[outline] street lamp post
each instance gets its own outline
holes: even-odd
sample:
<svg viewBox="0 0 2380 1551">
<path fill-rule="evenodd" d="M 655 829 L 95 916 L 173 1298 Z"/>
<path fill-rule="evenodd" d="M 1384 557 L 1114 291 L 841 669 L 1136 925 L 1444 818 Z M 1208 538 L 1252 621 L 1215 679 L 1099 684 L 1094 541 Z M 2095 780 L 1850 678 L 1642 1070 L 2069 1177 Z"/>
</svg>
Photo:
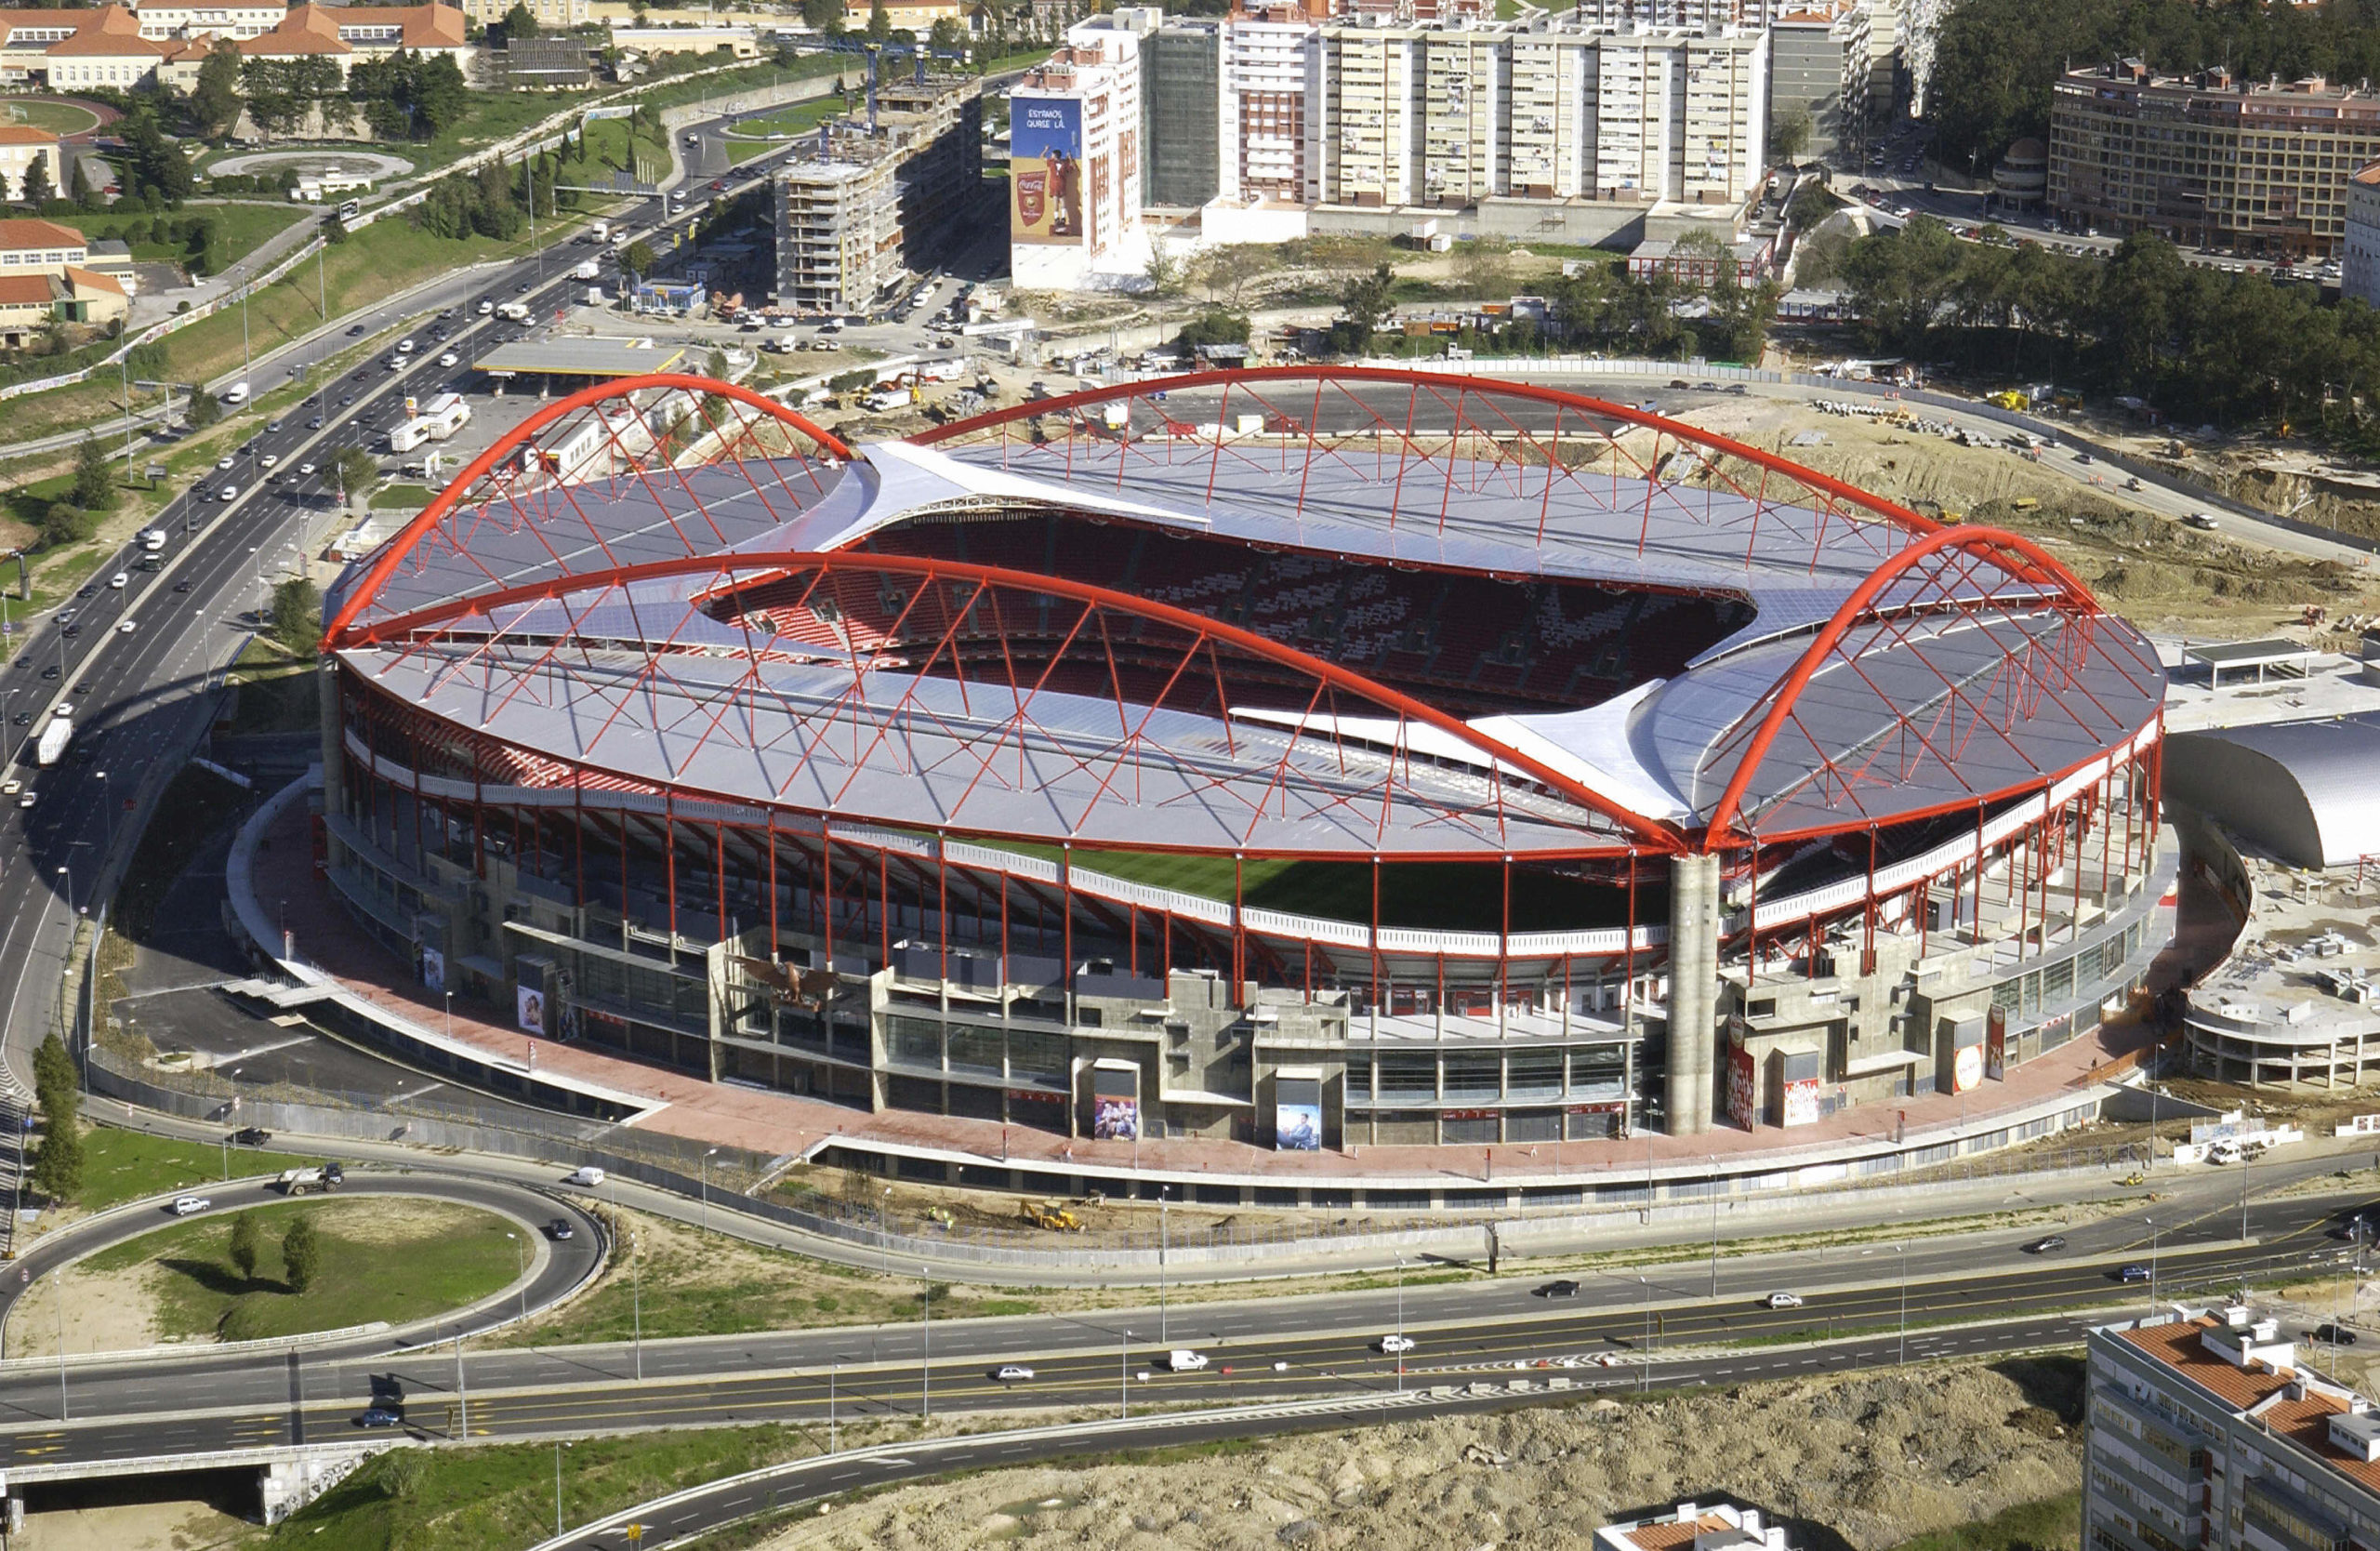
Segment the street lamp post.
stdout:
<svg viewBox="0 0 2380 1551">
<path fill-rule="evenodd" d="M 525 1319 L 526 1312 L 525 1244 L 518 1234 L 508 1230 L 506 1237 L 516 1243 L 517 1274 L 520 1285 L 522 1317 Z"/>
<path fill-rule="evenodd" d="M 1168 1186 L 1160 1186 L 1157 1197 L 1160 1209 L 1160 1241 L 1158 1268 L 1160 1275 L 1160 1320 L 1159 1346 L 1165 1345 L 1169 1338 L 1167 1270 L 1170 1241 Z"/>
<path fill-rule="evenodd" d="M 60 1421 L 70 1421 L 65 1337 L 63 1328 L 63 1306 L 65 1302 L 63 1281 L 65 1267 L 62 1263 L 54 1274 L 53 1300 L 57 1310 L 59 1369 L 60 1387 Z"/>
<path fill-rule="evenodd" d="M 459 1412 L 458 1420 L 458 1438 L 466 1441 L 469 1436 L 467 1379 L 463 1359 L 462 1346 L 463 1336 L 459 1329 L 455 1337 L 455 1349 Z"/>
<path fill-rule="evenodd" d="M 1396 1256 L 1397 1279 L 1395 1329 L 1397 1337 L 1396 1370 L 1396 1387 L 1401 1394 L 1405 1362 L 1404 1323 L 1405 1259 L 1401 1253 Z"/>
<path fill-rule="evenodd" d="M 1644 1324 L 1642 1357 L 1640 1367 L 1640 1393 L 1649 1393 L 1649 1371 L 1652 1355 L 1652 1322 L 1648 1278 L 1639 1276 L 1640 1296 L 1643 1309 Z"/>
<path fill-rule="evenodd" d="M 836 1403 L 840 1359 L 830 1360 L 829 1395 L 829 1454 L 839 1452 L 838 1418 Z"/>
<path fill-rule="evenodd" d="M 1128 1329 L 1119 1332 L 1119 1420 L 1129 1420 L 1129 1349 L 1132 1332 Z M 61 1358 L 61 1389 L 63 1385 L 63 1370 Z"/>
<path fill-rule="evenodd" d="M 2158 1247 L 2160 1231 L 2152 1219 L 2143 1218 L 2151 1229 L 2151 1253 L 2149 1283 L 2149 1306 L 2152 1313 L 2156 1303 L 2158 1281 Z"/>
<path fill-rule="evenodd" d="M 1718 1292 L 1719 1187 L 1714 1154 L 1708 1158 L 1711 1173 L 1708 1185 L 1711 1200 L 1710 1282 L 1712 1297 L 1716 1298 Z"/>
<path fill-rule="evenodd" d="M 1905 1367 L 1906 1361 L 1907 1300 L 1908 1283 L 1906 1253 L 1908 1245 L 1904 1242 L 1896 1247 L 1899 1266 L 1899 1306 L 1898 1363 Z"/>
<path fill-rule="evenodd" d="M 930 1266 L 921 1265 L 919 1268 L 921 1282 L 921 1300 L 923 1326 L 921 1370 L 921 1421 L 931 1422 L 931 1306 L 932 1288 Z"/>
<path fill-rule="evenodd" d="M 556 1533 L 558 1539 L 565 1533 L 563 1516 L 562 1477 L 562 1450 L 575 1445 L 558 1438 L 555 1441 L 555 1492 Z"/>
<path fill-rule="evenodd" d="M 707 1237 L 710 1233 L 707 1200 L 707 1163 L 710 1157 L 715 1156 L 720 1149 L 714 1147 L 702 1155 L 701 1169 L 702 1233 Z"/>
<path fill-rule="evenodd" d="M 632 1332 L 635 1378 L 641 1380 L 641 1240 L 633 1232 L 630 1236 L 630 1251 L 632 1273 Z"/>
</svg>

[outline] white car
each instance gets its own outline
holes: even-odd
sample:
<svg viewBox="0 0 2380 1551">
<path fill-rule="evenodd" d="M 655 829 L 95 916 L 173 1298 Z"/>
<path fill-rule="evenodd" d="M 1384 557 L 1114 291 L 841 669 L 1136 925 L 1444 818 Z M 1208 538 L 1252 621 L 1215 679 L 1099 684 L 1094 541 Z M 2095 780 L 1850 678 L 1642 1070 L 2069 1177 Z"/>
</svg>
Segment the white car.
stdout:
<svg viewBox="0 0 2380 1551">
<path fill-rule="evenodd" d="M 206 1211 L 211 1205 L 211 1200 L 207 1198 L 196 1196 L 183 1196 L 174 1199 L 171 1209 L 176 1216 L 185 1216 Z"/>
<path fill-rule="evenodd" d="M 36 804 L 36 791 L 33 789 L 24 789 L 16 795 L 16 805 L 20 809 L 30 809 Z"/>
<path fill-rule="evenodd" d="M 1035 1377 L 1035 1370 L 1029 1366 L 1015 1364 L 1007 1364 L 999 1367 L 994 1374 L 996 1381 L 1003 1383 L 1032 1381 Z"/>
<path fill-rule="evenodd" d="M 2216 531 L 2219 525 L 2217 521 L 2212 514 L 2202 511 L 2192 513 L 2184 519 L 2186 525 L 2202 531 Z"/>
<path fill-rule="evenodd" d="M 1379 1351 L 1387 1355 L 1399 1355 L 1410 1352 L 1415 1348 L 1416 1343 L 1411 1337 L 1399 1333 L 1393 1333 L 1382 1337 L 1377 1344 Z"/>
<path fill-rule="evenodd" d="M 1804 1306 L 1804 1300 L 1799 1294 L 1783 1292 L 1770 1293 L 1765 1301 L 1766 1306 L 1772 1309 L 1798 1308 Z"/>
<path fill-rule="evenodd" d="M 438 363 L 440 366 L 452 368 L 459 364 L 459 358 L 456 351 L 449 351 L 441 354 Z"/>
<path fill-rule="evenodd" d="M 411 354 L 416 349 L 416 343 L 411 338 L 400 338 L 395 348 L 399 354 Z"/>
<path fill-rule="evenodd" d="M 277 455 L 271 454 L 264 454 L 259 460 L 260 466 L 266 469 L 271 469 L 277 465 L 279 460 Z"/>
<path fill-rule="evenodd" d="M 298 469 L 298 473 L 302 477 L 311 476 L 316 471 L 316 465 L 311 462 L 300 463 Z"/>
<path fill-rule="evenodd" d="M 131 634 L 135 632 L 137 626 L 137 621 L 132 618 L 126 618 L 117 627 L 118 633 Z"/>
<path fill-rule="evenodd" d="M 239 495 L 239 487 L 235 484 L 226 484 L 218 494 L 218 499 L 223 502 L 230 502 L 235 500 Z"/>
<path fill-rule="evenodd" d="M 226 456 L 218 460 L 217 467 L 219 471 L 228 471 L 235 467 L 235 458 L 231 456 Z"/>
<path fill-rule="evenodd" d="M 124 572 L 117 572 L 112 577 L 109 585 L 112 590 L 124 590 L 128 584 L 128 574 Z"/>
</svg>

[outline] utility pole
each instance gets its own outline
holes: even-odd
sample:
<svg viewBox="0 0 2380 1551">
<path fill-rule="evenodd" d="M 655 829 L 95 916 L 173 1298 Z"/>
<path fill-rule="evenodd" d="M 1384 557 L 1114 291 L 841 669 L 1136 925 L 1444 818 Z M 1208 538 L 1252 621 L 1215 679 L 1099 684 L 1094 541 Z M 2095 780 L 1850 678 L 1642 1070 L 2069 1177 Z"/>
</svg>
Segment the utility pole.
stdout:
<svg viewBox="0 0 2380 1551">
<path fill-rule="evenodd" d="M 468 1387 L 462 1350 L 462 1335 L 458 1330 L 455 1339 L 455 1347 L 457 1388 L 459 1406 L 459 1439 L 467 1441 L 469 1435 L 468 1406 Z"/>
<path fill-rule="evenodd" d="M 930 1266 L 920 1265 L 921 1304 L 923 1310 L 923 1354 L 921 1363 L 921 1421 L 931 1422 L 931 1306 L 932 1286 Z"/>
<path fill-rule="evenodd" d="M 1165 1346 L 1169 1338 L 1167 1273 L 1168 1253 L 1170 1242 L 1168 1210 L 1168 1193 L 1170 1186 L 1160 1186 L 1157 1197 L 1160 1208 L 1160 1242 L 1159 1260 L 1160 1286 L 1160 1322 L 1159 1346 Z"/>
<path fill-rule="evenodd" d="M 1711 1295 L 1715 1298 L 1718 1292 L 1719 1185 L 1714 1154 L 1708 1157 L 1711 1173 L 1708 1184 L 1712 1206 L 1711 1220 L 1710 1273 Z"/>
</svg>

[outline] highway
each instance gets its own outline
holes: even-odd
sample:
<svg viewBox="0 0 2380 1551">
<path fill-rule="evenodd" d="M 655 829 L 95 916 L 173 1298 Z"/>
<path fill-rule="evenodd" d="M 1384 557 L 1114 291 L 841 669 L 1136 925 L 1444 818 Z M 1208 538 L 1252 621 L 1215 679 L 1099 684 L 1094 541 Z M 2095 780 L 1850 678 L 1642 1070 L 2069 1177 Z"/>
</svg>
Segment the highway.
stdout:
<svg viewBox="0 0 2380 1551">
<path fill-rule="evenodd" d="M 1546 1363 L 1595 1381 L 1620 1368 L 1636 1385 L 1686 1382 L 1720 1361 L 1732 1378 L 1805 1372 L 1838 1359 L 1787 1343 L 1893 1332 L 1897 1356 L 1905 1308 L 1911 1358 L 1971 1354 L 2037 1342 L 2043 1328 L 2071 1329 L 2070 1309 L 2197 1295 L 2355 1253 L 2334 1232 L 2369 1192 L 2299 1196 L 2250 1204 L 2243 1243 L 2238 1204 L 2220 1198 L 2231 1176 L 2215 1176 L 2210 1189 L 2065 1230 L 2065 1248 L 2036 1255 L 2022 1246 L 2040 1228 L 1783 1253 L 1725 1254 L 1570 1274 L 1578 1292 L 1556 1297 L 1547 1274 L 1311 1296 L 602 1345 L 476 1351 L 334 1349 L 258 1361 L 252 1353 L 80 1364 L 72 1371 L 67 1421 L 62 1421 L 57 1370 L 34 1360 L 0 1369 L 0 1469 L 14 1462 L 104 1461 L 272 1438 L 294 1442 L 347 1424 L 377 1397 L 403 1393 L 407 1427 L 427 1438 L 541 1437 L 655 1425 L 1103 1404 L 1123 1394 L 1182 1404 L 1238 1403 L 1464 1382 Z M 1205 1372 L 1170 1374 L 1157 1359 L 1178 1347 L 1208 1357 Z M 1416 1342 L 1402 1367 L 1378 1343 L 1399 1330 Z M 2121 1278 L 2130 1265 L 2155 1267 L 2155 1288 Z M 1031 1378 L 995 1379 L 1004 1364 L 1030 1367 Z M 1801 1306 L 1766 1306 L 1778 1291 L 1801 1295 Z"/>
</svg>

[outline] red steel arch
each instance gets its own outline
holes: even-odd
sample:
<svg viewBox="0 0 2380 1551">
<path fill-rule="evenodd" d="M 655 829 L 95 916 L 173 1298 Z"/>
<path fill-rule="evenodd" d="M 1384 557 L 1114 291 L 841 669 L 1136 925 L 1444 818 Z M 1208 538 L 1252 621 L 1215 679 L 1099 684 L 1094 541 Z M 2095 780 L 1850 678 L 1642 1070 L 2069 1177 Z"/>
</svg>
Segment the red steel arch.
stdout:
<svg viewBox="0 0 2380 1551">
<path fill-rule="evenodd" d="M 1192 372 L 1087 390 L 997 409 L 924 431 L 905 439 L 912 444 L 928 445 L 1021 420 L 1159 393 L 1200 388 L 1295 382 L 1369 384 L 1431 388 L 1552 404 L 1661 432 L 1683 442 L 1744 460 L 1767 472 L 1789 478 L 1921 536 L 1940 530 L 1942 524 L 1883 497 L 1749 444 L 1636 408 L 1547 386 L 1412 369 L 1302 365 Z"/>
<path fill-rule="evenodd" d="M 2102 616 L 2105 612 L 2082 582 L 2058 561 L 2023 536 L 1998 528 L 1963 525 L 1941 527 L 1898 551 L 1878 566 L 1846 597 L 1768 696 L 1766 711 L 1743 751 L 1728 785 L 1708 816 L 1703 841 L 1705 850 L 1750 840 L 1734 829 L 1746 790 L 1783 726 L 1792 718 L 1802 692 L 1850 630 L 1870 617 L 1876 601 L 1894 582 L 1945 551 L 1960 551 L 2052 594 L 2066 611 L 2083 616 Z M 1946 595 L 1910 605 L 1906 612 L 1960 606 L 1959 599 Z"/>
<path fill-rule="evenodd" d="M 710 573 L 741 586 L 800 572 L 891 574 L 1053 595 L 1170 627 L 1203 641 L 1212 641 L 1301 673 L 1446 735 L 1622 828 L 1640 850 L 1676 854 L 1687 848 L 1685 837 L 1676 826 L 1640 815 L 1579 781 L 1408 695 L 1246 629 L 1170 605 L 1087 583 L 934 558 L 839 550 L 835 551 L 749 551 L 734 555 L 671 558 L 588 575 L 562 577 L 456 600 L 346 630 L 337 644 L 343 647 L 377 646 L 419 637 L 460 618 L 638 582 Z M 954 632 L 962 610 L 945 635 Z"/>
<path fill-rule="evenodd" d="M 387 545 L 325 628 L 321 649 L 328 651 L 340 643 L 346 630 L 400 563 L 456 507 L 476 482 L 548 427 L 581 408 L 648 389 L 675 389 L 721 396 L 755 408 L 802 433 L 822 451 L 849 462 L 854 455 L 843 442 L 787 406 L 747 388 L 691 374 L 664 373 L 617 379 L 589 387 L 541 407 L 467 465 L 433 500 Z M 602 580 L 602 573 L 591 573 L 582 580 Z"/>
</svg>

